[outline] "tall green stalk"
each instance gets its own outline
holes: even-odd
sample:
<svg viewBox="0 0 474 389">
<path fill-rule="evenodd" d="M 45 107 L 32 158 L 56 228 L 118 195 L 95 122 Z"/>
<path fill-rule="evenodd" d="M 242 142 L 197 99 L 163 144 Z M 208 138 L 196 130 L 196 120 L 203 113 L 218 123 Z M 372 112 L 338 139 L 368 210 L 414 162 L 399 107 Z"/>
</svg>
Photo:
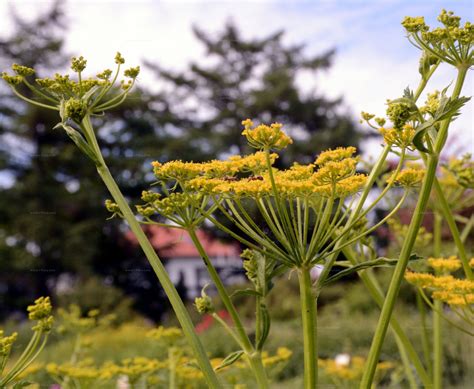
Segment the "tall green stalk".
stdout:
<svg viewBox="0 0 474 389">
<path fill-rule="evenodd" d="M 124 217 L 151 265 L 172 306 L 181 325 L 183 331 L 193 351 L 199 366 L 204 376 L 209 388 L 221 388 L 220 384 L 203 347 L 194 329 L 194 327 L 188 312 L 177 291 L 167 273 L 165 268 L 135 217 L 109 170 L 102 155 L 96 139 L 95 134 L 90 121 L 90 117 L 86 115 L 82 122 L 82 126 L 94 149 L 98 161 L 97 170 L 101 178 L 115 201 L 119 207 Z"/>
<path fill-rule="evenodd" d="M 432 387 L 432 382 L 430 376 L 426 371 L 415 349 L 398 321 L 395 317 L 392 317 L 390 321 L 390 326 L 399 342 L 404 348 L 423 385 L 423 387 L 428 388 Z M 382 289 L 373 273 L 369 271 L 359 272 L 359 276 L 371 296 L 380 308 L 382 309 L 385 297 Z M 342 251 L 347 259 L 354 265 L 358 264 L 355 255 L 349 247 L 345 247 Z"/>
<path fill-rule="evenodd" d="M 413 365 L 425 387 L 431 387 L 431 382 L 430 377 L 427 373 L 413 346 L 400 325 L 393 317 L 390 324 L 394 332 L 399 350 L 401 355 L 406 355 Z M 350 225 L 353 221 L 359 217 L 369 193 L 381 171 L 388 155 L 391 149 L 390 145 L 387 145 L 369 174 L 366 186 L 352 212 L 347 224 Z M 384 299 L 384 294 L 372 272 L 367 271 L 358 273 L 369 293 L 380 308 L 382 308 Z M 324 268 L 322 273 L 318 279 L 316 294 L 318 296 L 321 290 L 321 284 L 327 276 L 337 257 L 338 251 L 336 251 L 328 263 Z M 350 248 L 346 246 L 341 248 L 341 250 L 352 265 L 356 265 L 359 263 Z M 415 99 L 418 98 L 426 85 L 428 79 L 423 79 L 420 83 L 415 95 Z M 344 241 L 342 240 L 336 244 L 335 249 L 336 250 L 343 245 Z M 406 371 L 407 376 L 412 376 L 411 371 Z M 435 65 L 430 73 L 431 75 L 436 67 Z M 408 369 L 411 367 L 404 364 L 405 368 Z"/>
<path fill-rule="evenodd" d="M 427 366 L 428 373 L 431 377 L 433 373 L 432 362 L 431 348 L 428 335 L 428 331 L 426 321 L 426 310 L 425 303 L 419 291 L 416 292 L 417 307 L 420 314 L 420 319 L 422 330 L 422 336 L 421 340 L 423 349 L 424 359 Z"/>
<path fill-rule="evenodd" d="M 317 327 L 316 304 L 316 298 L 313 292 L 309 268 L 298 268 L 298 274 L 300 289 L 300 295 L 302 318 L 304 349 L 304 389 L 313 389 L 317 387 L 318 372 L 317 365 L 318 361 L 317 360 Z"/>
<path fill-rule="evenodd" d="M 442 324 L 443 319 L 441 314 L 442 308 L 442 302 L 439 300 L 435 300 L 434 305 L 436 309 L 433 312 L 433 389 L 442 389 L 442 382 L 443 372 L 442 368 L 443 354 Z M 435 211 L 434 218 L 433 236 L 434 238 L 434 249 L 433 251 L 434 257 L 439 257 L 441 254 L 442 226 L 442 220 L 440 215 Z"/>
<path fill-rule="evenodd" d="M 429 155 L 425 177 L 421 189 L 420 193 L 408 231 L 407 236 L 402 247 L 399 260 L 393 274 L 387 294 L 377 326 L 369 353 L 366 367 L 361 381 L 360 388 L 365 389 L 371 387 L 383 342 L 386 334 L 406 268 L 420 227 L 425 213 L 433 184 L 439 159 L 439 155 L 446 141 L 449 126 L 451 119 L 449 118 L 442 122 L 436 140 L 433 152 Z M 459 96 L 469 67 L 462 66 L 458 70 L 458 74 L 455 86 L 452 95 L 453 100 Z"/>
</svg>

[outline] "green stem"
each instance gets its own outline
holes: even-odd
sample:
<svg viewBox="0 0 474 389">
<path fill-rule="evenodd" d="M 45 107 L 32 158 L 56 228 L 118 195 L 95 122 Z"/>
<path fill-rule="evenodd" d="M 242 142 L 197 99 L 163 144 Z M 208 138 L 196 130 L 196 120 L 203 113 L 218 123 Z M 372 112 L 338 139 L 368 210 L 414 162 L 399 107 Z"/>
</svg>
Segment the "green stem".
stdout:
<svg viewBox="0 0 474 389">
<path fill-rule="evenodd" d="M 385 338 L 397 297 L 416 238 L 418 232 L 421 225 L 428 202 L 433 184 L 440 153 L 446 141 L 450 119 L 446 119 L 440 126 L 433 153 L 429 155 L 427 167 L 420 193 L 408 231 L 407 236 L 402 247 L 399 259 L 394 271 L 387 294 L 377 326 L 369 353 L 366 367 L 360 385 L 361 389 L 371 388 L 382 345 Z M 453 100 L 459 96 L 468 68 L 458 68 L 458 75 L 452 96 Z"/>
<path fill-rule="evenodd" d="M 262 309 L 261 305 L 262 301 L 262 297 L 257 295 L 255 299 L 256 309 L 255 332 L 255 342 L 256 344 L 261 337 L 261 333 L 262 327 L 261 329 L 262 323 Z"/>
<path fill-rule="evenodd" d="M 418 310 L 420 314 L 420 318 L 422 330 L 422 344 L 425 362 L 427 366 L 428 373 L 431 377 L 433 373 L 432 359 L 431 354 L 430 345 L 427 328 L 426 319 L 426 313 L 425 304 L 421 295 L 417 290 L 416 297 Z"/>
<path fill-rule="evenodd" d="M 405 349 L 401 343 L 399 338 L 396 338 L 397 348 L 398 346 L 399 350 L 402 361 L 405 371 L 406 377 L 408 381 L 410 388 L 411 389 L 417 389 L 418 387 L 415 376 L 414 376 L 407 353 Z"/>
<path fill-rule="evenodd" d="M 204 249 L 193 227 L 187 230 L 187 231 L 206 266 L 208 272 L 217 289 L 219 296 L 222 301 L 224 306 L 229 313 L 231 317 L 240 339 L 245 348 L 244 351 L 248 352 L 252 352 L 252 346 L 243 326 L 239 316 L 218 274 L 210 259 Z"/>
<path fill-rule="evenodd" d="M 221 280 L 215 268 L 209 258 L 197 236 L 194 228 L 187 229 L 187 230 L 194 244 L 205 264 L 207 268 L 208 272 L 218 291 L 219 296 L 223 302 L 224 306 L 229 313 L 231 317 L 238 335 L 239 343 L 242 347 L 244 352 L 249 356 L 251 366 L 260 388 L 268 388 L 268 380 L 260 358 L 260 363 L 255 359 L 251 359 L 255 351 L 251 343 L 241 321 L 236 309 Z"/>
<path fill-rule="evenodd" d="M 261 353 L 259 351 L 255 351 L 254 353 L 248 356 L 249 362 L 252 369 L 256 377 L 257 384 L 259 389 L 269 388 L 269 386 L 265 368 L 263 364 Z"/>
<path fill-rule="evenodd" d="M 442 365 L 443 356 L 442 335 L 442 315 L 438 312 L 442 310 L 442 302 L 438 300 L 435 300 L 434 303 L 436 310 L 433 311 L 433 377 L 433 389 L 442 389 L 443 366 Z"/>
<path fill-rule="evenodd" d="M 309 268 L 300 268 L 298 271 L 298 275 L 300 290 L 300 295 L 303 331 L 304 351 L 304 389 L 313 389 L 317 387 L 317 373 L 318 367 L 317 362 L 317 327 L 316 304 L 316 299 L 312 289 L 312 283 Z"/>
<path fill-rule="evenodd" d="M 176 383 L 176 357 L 175 352 L 176 354 L 176 350 L 174 347 L 170 347 L 168 351 L 169 367 L 170 372 L 169 373 L 169 389 L 175 389 L 177 388 Z"/>
<path fill-rule="evenodd" d="M 430 376 L 427 373 L 415 349 L 396 318 L 392 317 L 390 321 L 390 325 L 393 332 L 405 349 L 408 356 L 417 372 L 419 377 L 423 383 L 423 387 L 428 388 L 432 387 Z M 383 306 L 385 296 L 375 276 L 370 271 L 365 271 L 363 272 L 359 272 L 358 274 L 369 293 L 380 308 Z M 345 257 L 354 265 L 358 263 L 351 249 L 349 247 L 342 250 Z"/>
<path fill-rule="evenodd" d="M 90 118 L 87 115 L 82 124 L 93 141 L 93 147 L 100 162 L 100 165 L 96 167 L 99 174 L 114 200 L 118 205 L 124 217 L 151 265 L 173 308 L 185 335 L 193 351 L 199 365 L 210 388 L 220 388 L 221 386 L 207 356 L 205 351 L 196 333 L 191 319 L 176 289 L 168 275 L 165 268 L 135 217 L 109 170 L 103 158 L 99 148 L 90 122 Z"/>
<path fill-rule="evenodd" d="M 433 379 L 434 389 L 442 389 L 442 361 L 443 357 L 442 334 L 442 316 L 440 312 L 442 309 L 442 302 L 438 300 L 434 300 L 435 309 L 433 313 Z M 435 257 L 439 257 L 441 255 L 442 233 L 442 220 L 441 215 L 435 212 L 434 217 L 433 235 L 434 239 L 434 249 L 433 253 Z"/>
</svg>

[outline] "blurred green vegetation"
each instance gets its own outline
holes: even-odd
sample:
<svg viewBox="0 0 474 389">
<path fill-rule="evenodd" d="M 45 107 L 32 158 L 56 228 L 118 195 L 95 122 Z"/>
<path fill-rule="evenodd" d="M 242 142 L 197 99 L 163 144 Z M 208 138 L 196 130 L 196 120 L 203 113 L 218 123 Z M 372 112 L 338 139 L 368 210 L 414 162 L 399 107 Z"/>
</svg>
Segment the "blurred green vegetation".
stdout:
<svg viewBox="0 0 474 389">
<path fill-rule="evenodd" d="M 326 288 L 321 297 L 318 315 L 318 338 L 320 358 L 334 358 L 339 354 L 348 354 L 352 356 L 365 356 L 368 351 L 379 313 L 362 285 L 354 281 L 343 284 L 339 283 Z M 293 353 L 290 359 L 273 376 L 274 388 L 300 387 L 303 370 L 303 350 L 300 336 L 299 301 L 295 292 L 296 280 L 281 278 L 272 292 L 273 298 L 269 304 L 269 308 L 272 319 L 272 329 L 265 349 L 272 355 L 281 347 L 287 347 Z M 163 359 L 167 357 L 167 349 L 154 344 L 145 334 L 154 326 L 151 322 L 137 316 L 133 321 L 117 322 L 91 331 L 84 335 L 90 345 L 84 353 L 83 358 L 92 357 L 98 365 L 106 361 L 113 361 L 117 363 L 126 358 L 141 356 L 151 358 Z M 460 332 L 446 323 L 444 327 L 444 384 L 446 388 L 469 388 L 469 383 L 474 381 L 474 360 L 470 357 L 474 349 L 472 338 Z M 54 333 L 37 362 L 43 366 L 51 362 L 62 363 L 69 360 L 73 350 L 75 340 L 74 336 Z M 238 348 L 218 324 L 214 324 L 200 335 L 206 349 L 212 357 L 223 358 Z M 398 304 L 395 315 L 402 324 L 417 351 L 422 355 L 421 332 L 420 317 L 415 305 L 408 303 Z M 393 362 L 396 366 L 378 386 L 383 387 L 404 388 L 407 384 L 401 371 L 401 363 L 394 337 L 389 333 L 383 347 L 381 360 Z M 253 327 L 252 318 L 253 302 L 249 299 L 240 301 L 238 308 L 241 312 L 249 312 L 245 321 L 250 332 Z M 40 370 L 27 378 L 43 385 L 53 382 L 44 370 Z M 408 301 L 414 300 L 414 291 L 409 285 L 405 285 L 402 292 Z M 320 384 L 334 387 L 330 378 L 321 371 Z M 377 274 L 381 283 L 386 284 L 391 272 L 384 271 Z M 245 380 L 251 389 L 252 383 L 250 375 Z M 172 320 L 164 324 L 173 327 L 176 322 Z M 195 321 L 198 322 L 202 319 L 195 313 Z M 23 330 L 20 334 L 20 344 L 24 338 Z"/>
</svg>

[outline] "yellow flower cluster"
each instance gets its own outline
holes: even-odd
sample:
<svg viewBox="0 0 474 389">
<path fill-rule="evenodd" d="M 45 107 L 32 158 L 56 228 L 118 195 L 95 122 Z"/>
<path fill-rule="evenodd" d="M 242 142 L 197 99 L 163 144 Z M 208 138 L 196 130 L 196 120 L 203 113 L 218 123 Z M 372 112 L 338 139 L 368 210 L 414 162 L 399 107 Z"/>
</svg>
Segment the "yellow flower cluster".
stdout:
<svg viewBox="0 0 474 389">
<path fill-rule="evenodd" d="M 285 347 L 279 347 L 276 351 L 276 355 L 270 355 L 266 352 L 262 352 L 262 361 L 265 367 L 276 365 L 276 364 L 288 361 L 291 357 L 293 353 L 292 351 Z"/>
<path fill-rule="evenodd" d="M 81 122 L 85 115 L 101 113 L 118 105 L 123 101 L 133 86 L 140 71 L 140 67 L 133 67 L 124 71 L 125 80 L 120 81 L 120 87 L 122 91 L 117 93 L 113 87 L 119 76 L 120 67 L 124 62 L 123 57 L 118 53 L 115 59 L 117 70 L 113 78 L 111 70 L 107 69 L 91 78 L 83 77 L 81 73 L 85 70 L 87 62 L 82 56 L 72 58 L 71 68 L 78 76 L 72 77 L 68 74 L 61 74 L 57 73 L 52 77 L 27 80 L 35 74 L 35 69 L 15 64 L 11 67 L 15 75 L 10 75 L 4 72 L 0 75 L 12 88 L 19 97 L 30 103 L 60 111 L 62 120 L 71 119 L 77 123 Z M 15 87 L 23 82 L 35 96 L 33 100 L 20 93 Z"/>
<path fill-rule="evenodd" d="M 49 297 L 41 297 L 35 300 L 34 304 L 27 307 L 28 315 L 29 319 L 33 321 L 37 321 L 36 325 L 31 328 L 35 331 L 49 332 L 53 325 L 52 307 L 51 302 Z"/>
<path fill-rule="evenodd" d="M 79 305 L 71 304 L 68 309 L 60 308 L 58 310 L 58 315 L 60 322 L 57 330 L 61 333 L 70 333 L 75 334 L 87 332 L 102 325 L 103 326 L 110 324 L 115 317 L 113 314 L 103 316 L 99 318 L 100 311 L 96 309 L 90 310 L 84 317 Z"/>
<path fill-rule="evenodd" d="M 203 194 L 197 193 L 192 194 L 180 192 L 181 193 L 172 193 L 167 197 L 162 198 L 164 199 L 157 199 L 152 202 L 150 202 L 148 206 L 144 206 L 138 205 L 136 207 L 138 213 L 145 217 L 149 217 L 157 213 L 166 217 L 173 216 L 177 211 L 181 210 L 198 203 Z"/>
<path fill-rule="evenodd" d="M 394 182 L 404 187 L 415 187 L 420 185 L 424 177 L 425 173 L 425 169 L 411 168 L 406 168 L 401 171 L 395 175 L 395 173 L 390 176 L 388 180 L 389 183 Z"/>
<path fill-rule="evenodd" d="M 122 361 L 121 365 L 116 368 L 118 373 L 125 375 L 129 377 L 130 381 L 134 382 L 141 376 L 145 374 L 150 374 L 167 367 L 168 363 L 164 361 L 161 361 L 144 357 L 136 357 L 132 358 L 128 358 Z"/>
<path fill-rule="evenodd" d="M 160 180 L 165 181 L 173 180 L 183 183 L 189 180 L 197 177 L 214 178 L 221 178 L 232 177 L 239 172 L 246 173 L 250 172 L 256 174 L 267 169 L 265 152 L 258 152 L 246 156 L 234 155 L 223 161 L 216 160 L 200 163 L 177 161 L 171 161 L 163 164 L 156 161 L 152 163 L 155 176 Z M 274 152 L 270 156 L 270 160 L 272 165 L 278 157 Z"/>
<path fill-rule="evenodd" d="M 339 147 L 334 150 L 330 149 L 321 153 L 315 160 L 315 164 L 319 166 L 323 166 L 329 162 L 336 162 L 351 158 L 355 154 L 357 150 L 355 147 L 349 146 L 351 147 Z"/>
<path fill-rule="evenodd" d="M 160 326 L 147 332 L 146 336 L 155 340 L 160 341 L 173 342 L 183 337 L 183 333 L 179 328 L 175 327 L 166 327 Z"/>
<path fill-rule="evenodd" d="M 379 131 L 383 137 L 385 142 L 389 145 L 394 145 L 402 149 L 410 148 L 412 146 L 412 142 L 416 132 L 413 126 L 409 124 L 405 124 L 401 129 L 390 128 L 388 129 L 381 127 Z"/>
<path fill-rule="evenodd" d="M 357 381 L 361 378 L 363 373 L 366 360 L 362 357 L 356 356 L 350 358 L 349 364 L 340 363 L 336 360 L 330 359 L 318 359 L 318 366 L 324 370 L 326 374 L 340 380 L 347 381 Z M 391 362 L 385 361 L 387 362 L 381 362 L 377 364 L 377 371 L 379 372 L 389 370 L 394 368 L 395 364 Z"/>
<path fill-rule="evenodd" d="M 410 283 L 420 288 L 430 290 L 434 299 L 442 301 L 452 306 L 456 306 L 465 307 L 474 303 L 474 281 L 466 279 L 460 279 L 456 278 L 451 275 L 435 275 L 427 273 L 418 273 L 407 271 L 404 278 Z M 460 261 L 454 257 L 450 257 L 446 259 L 440 258 L 429 258 L 428 263 L 437 273 L 447 273 L 455 271 L 461 267 Z M 474 261 L 470 260 L 470 266 L 474 266 Z"/>
<path fill-rule="evenodd" d="M 118 366 L 110 362 L 105 363 L 102 367 L 96 367 L 92 359 L 89 358 L 74 364 L 69 362 L 61 364 L 51 363 L 46 365 L 46 369 L 47 373 L 55 377 L 69 377 L 78 380 L 107 380 L 117 375 L 119 371 Z"/>
<path fill-rule="evenodd" d="M 456 256 L 452 256 L 448 258 L 429 258 L 427 261 L 429 266 L 434 269 L 436 273 L 441 273 L 439 274 L 447 273 L 451 273 L 461 268 L 462 266 L 461 262 Z"/>
<path fill-rule="evenodd" d="M 286 170 L 273 169 L 273 174 L 276 187 L 280 194 L 290 198 L 299 197 L 321 196 L 326 197 L 346 197 L 359 191 L 366 184 L 366 175 L 356 174 L 356 166 L 359 159 L 350 157 L 356 152 L 354 147 L 330 150 L 321 154 L 317 159 L 315 164 L 304 165 L 296 164 Z M 259 175 L 253 175 L 245 177 L 234 177 L 230 176 L 209 178 L 201 176 L 192 179 L 186 184 L 189 189 L 217 195 L 259 198 L 263 196 L 270 196 L 274 194 L 270 173 L 261 171 Z M 319 165 L 319 169 L 315 170 L 315 165 Z"/>
<path fill-rule="evenodd" d="M 160 370 L 168 367 L 167 361 L 161 361 L 144 357 L 125 358 L 120 365 L 110 361 L 106 362 L 100 366 L 96 366 L 92 358 L 87 358 L 76 363 L 67 362 L 62 364 L 50 363 L 46 365 L 46 370 L 51 376 L 59 378 L 69 377 L 82 383 L 81 387 L 98 387 L 98 381 L 106 381 L 120 375 L 126 375 L 132 383 L 137 381 L 143 376 L 152 374 Z"/>
<path fill-rule="evenodd" d="M 459 159 L 452 158 L 444 167 L 447 171 L 451 173 L 459 184 L 463 187 L 469 189 L 474 189 L 474 161 L 472 158 L 471 154 L 466 154 Z"/>
<path fill-rule="evenodd" d="M 1 358 L 9 355 L 11 350 L 12 344 L 16 341 L 18 334 L 15 332 L 13 333 L 9 336 L 5 336 L 3 330 L 0 330 L 0 360 L 1 362 Z"/>
<path fill-rule="evenodd" d="M 274 123 L 269 126 L 264 124 L 259 125 L 254 127 L 254 123 L 249 119 L 247 119 L 242 122 L 244 129 L 242 133 L 247 139 L 249 145 L 257 149 L 264 149 L 268 150 L 273 149 L 280 150 L 286 148 L 288 145 L 293 143 L 292 139 L 281 130 L 282 124 L 278 123 Z"/>
<path fill-rule="evenodd" d="M 338 182 L 354 174 L 355 172 L 358 161 L 358 159 L 354 158 L 347 158 L 337 161 L 328 161 L 317 170 L 313 176 L 312 179 L 316 185 L 336 184 Z"/>
<path fill-rule="evenodd" d="M 434 116 L 439 107 L 440 99 L 440 92 L 437 90 L 432 93 L 429 93 L 426 102 L 425 100 L 425 105 L 419 108 L 420 113 L 423 114 L 429 114 L 432 116 Z"/>
<path fill-rule="evenodd" d="M 314 196 L 342 198 L 352 195 L 362 189 L 366 183 L 367 177 L 362 174 L 358 174 L 350 175 L 337 181 L 337 177 L 341 170 L 332 172 L 325 170 L 322 175 L 318 172 L 314 173 L 306 179 L 300 178 L 305 176 L 307 172 L 300 175 L 294 172 L 286 173 L 289 171 L 275 172 L 275 183 L 279 194 L 289 198 Z M 188 186 L 192 189 L 214 194 L 228 196 L 259 198 L 265 196 L 271 196 L 274 194 L 272 185 L 268 173 L 257 177 L 252 177 L 235 180 L 197 178 L 190 181 Z"/>
</svg>

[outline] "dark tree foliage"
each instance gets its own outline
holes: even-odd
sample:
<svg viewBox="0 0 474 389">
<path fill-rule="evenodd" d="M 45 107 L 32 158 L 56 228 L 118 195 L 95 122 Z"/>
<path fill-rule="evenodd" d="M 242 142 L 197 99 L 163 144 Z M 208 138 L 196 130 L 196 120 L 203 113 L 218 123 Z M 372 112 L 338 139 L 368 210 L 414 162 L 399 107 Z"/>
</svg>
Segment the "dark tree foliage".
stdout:
<svg viewBox="0 0 474 389">
<path fill-rule="evenodd" d="M 242 134 L 241 120 L 249 118 L 265 122 L 281 122 L 296 142 L 284 152 L 283 163 L 295 160 L 308 160 L 325 148 L 357 144 L 358 134 L 350 117 L 338 113 L 341 107 L 341 99 L 329 100 L 317 92 L 315 85 L 306 85 L 301 89 L 302 80 L 314 80 L 314 75 L 329 68 L 334 54 L 332 50 L 316 56 L 305 55 L 305 45 L 285 45 L 283 30 L 262 39 L 244 39 L 233 24 L 228 24 L 220 34 L 212 36 L 195 26 L 194 33 L 199 42 L 204 45 L 207 53 L 202 63 L 193 63 L 183 72 L 167 71 L 157 64 L 147 63 L 166 87 L 156 97 L 153 105 L 157 111 L 155 121 L 167 131 L 161 135 L 167 137 L 167 153 L 161 153 L 160 158 L 164 160 L 181 155 L 197 160 L 213 157 L 218 154 L 249 152 Z"/>
<path fill-rule="evenodd" d="M 1 83 L 0 108 L 0 317 L 15 309 L 21 310 L 34 299 L 41 295 L 55 295 L 58 279 L 70 280 L 75 278 L 60 276 L 66 274 L 76 275 L 79 288 L 91 288 L 83 281 L 94 275 L 103 282 L 113 284 L 137 299 L 137 307 L 157 317 L 167 303 L 146 260 L 140 252 L 128 248 L 123 238 L 123 227 L 120 221 L 107 221 L 108 214 L 102 205 L 108 193 L 99 180 L 94 167 L 78 150 L 62 131 L 52 129 L 58 121 L 57 113 L 37 108 L 23 102 L 11 94 L 9 89 Z M 69 60 L 63 49 L 66 19 L 59 0 L 55 5 L 32 21 L 27 22 L 13 13 L 16 28 L 11 35 L 0 39 L 1 70 L 6 70 L 13 62 L 36 68 L 40 76 L 50 75 L 54 70 L 67 68 Z M 98 134 L 111 166 L 126 194 L 133 197 L 140 193 L 146 183 L 143 176 L 145 160 L 152 160 L 148 149 L 153 143 L 154 131 L 144 118 L 133 114 L 139 99 L 132 99 L 123 109 L 114 112 L 115 117 Z M 97 306 L 104 294 L 97 290 Z"/>
</svg>

